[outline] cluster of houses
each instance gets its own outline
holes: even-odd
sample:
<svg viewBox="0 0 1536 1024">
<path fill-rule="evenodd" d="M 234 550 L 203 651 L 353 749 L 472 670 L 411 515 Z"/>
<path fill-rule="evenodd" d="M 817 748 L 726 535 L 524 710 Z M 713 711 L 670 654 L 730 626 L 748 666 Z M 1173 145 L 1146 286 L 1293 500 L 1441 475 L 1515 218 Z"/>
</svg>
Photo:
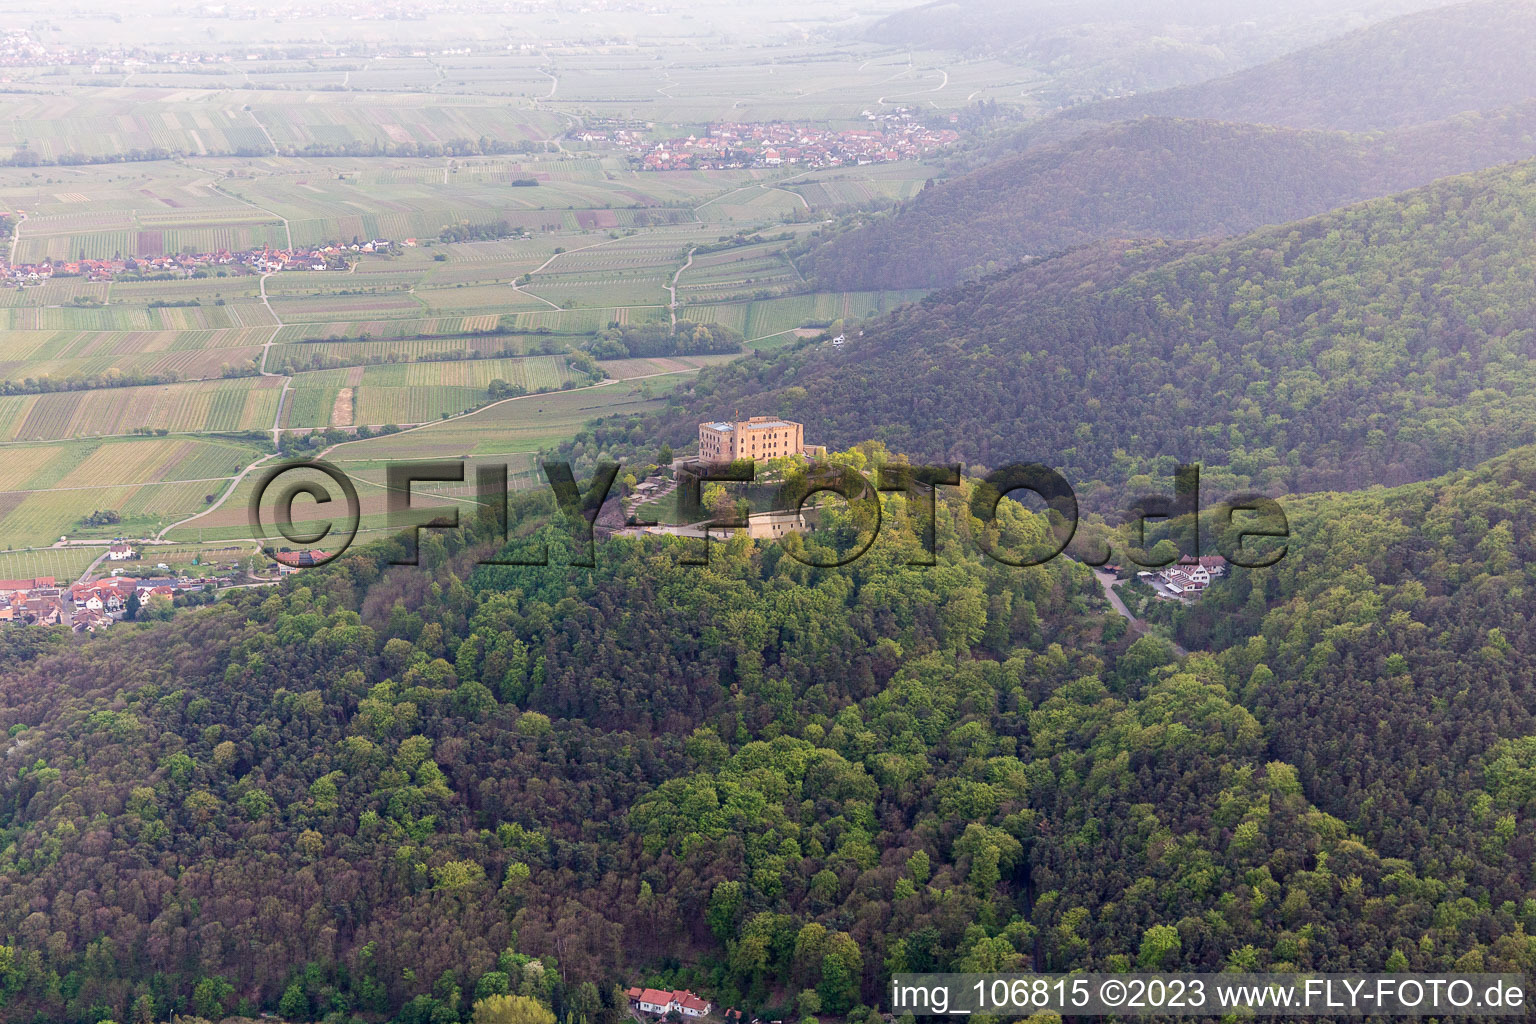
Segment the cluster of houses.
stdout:
<svg viewBox="0 0 1536 1024">
<path fill-rule="evenodd" d="M 1196 599 L 1203 593 L 1213 580 L 1225 575 L 1227 563 L 1223 557 L 1218 555 L 1208 555 L 1197 558 L 1188 558 L 1153 572 L 1140 572 L 1138 576 L 1152 585 L 1160 597 L 1171 598 L 1188 601 Z"/>
<path fill-rule="evenodd" d="M 37 577 L 30 579 L 0 580 L 0 622 L 24 625 L 68 625 L 77 631 L 95 631 L 125 617 L 130 597 L 137 593 L 141 605 L 157 595 L 172 598 L 178 593 L 202 589 L 211 581 L 171 577 L 153 578 L 114 577 L 62 586 L 54 577 Z"/>
<path fill-rule="evenodd" d="M 580 141 L 613 143 L 637 160 L 641 169 L 654 171 L 673 170 L 768 168 L 786 166 L 817 168 L 862 165 L 918 159 L 959 140 L 955 130 L 930 128 L 907 115 L 882 115 L 889 120 L 864 128 L 835 130 L 787 122 L 755 123 L 723 123 L 711 125 L 702 134 L 656 142 L 633 130 L 600 131 L 577 129 L 572 135 Z"/>
<path fill-rule="evenodd" d="M 9 29 L 0 34 L 0 66 L 24 66 L 29 67 L 91 64 L 104 58 L 110 52 L 94 48 L 79 48 L 63 46 L 48 46 L 36 40 L 25 30 Z"/>
<path fill-rule="evenodd" d="M 158 596 L 173 599 L 178 595 L 232 584 L 240 577 L 239 563 L 235 562 L 220 567 L 209 564 L 207 571 L 214 574 L 195 577 L 172 575 L 164 563 L 156 564 L 160 574 L 153 576 L 130 576 L 120 567 L 112 568 L 111 576 L 70 584 L 46 576 L 23 579 L 0 580 L 0 624 L 27 625 L 68 625 L 78 632 L 94 631 L 108 626 L 126 616 L 132 598 L 136 595 L 141 606 Z M 119 540 L 108 547 L 108 561 L 120 562 L 139 557 L 131 544 Z"/>
<path fill-rule="evenodd" d="M 124 274 L 154 275 L 167 274 L 189 277 L 200 271 L 215 269 L 234 269 L 257 273 L 270 273 L 282 271 L 346 271 L 357 254 L 387 251 L 395 244 L 386 238 L 346 245 L 300 246 L 286 249 L 264 246 L 244 251 L 220 250 L 216 252 L 117 257 L 110 259 L 43 260 L 35 263 L 10 264 L 0 256 L 0 278 L 19 287 L 44 282 L 56 276 L 83 276 L 92 281 L 108 281 Z M 406 239 L 402 245 L 415 246 L 416 239 Z"/>
<path fill-rule="evenodd" d="M 106 47 L 79 47 L 43 43 L 33 38 L 27 30 L 10 29 L 0 32 L 0 66 L 89 66 L 91 74 L 100 74 L 115 67 L 128 69 L 170 64 L 191 65 L 231 61 L 230 55 L 207 52 L 178 50 L 166 53 L 156 53 L 141 47 L 110 46 Z"/>
<path fill-rule="evenodd" d="M 647 988 L 631 987 L 626 992 L 631 1008 L 647 1014 L 662 1016 L 674 1011 L 685 1017 L 701 1018 L 709 1014 L 711 1007 L 710 1003 L 688 990 L 662 990 Z"/>
<path fill-rule="evenodd" d="M 0 622 L 38 623 L 49 625 L 63 622 L 65 613 L 63 591 L 52 577 L 38 577 L 32 579 L 0 580 Z"/>
</svg>

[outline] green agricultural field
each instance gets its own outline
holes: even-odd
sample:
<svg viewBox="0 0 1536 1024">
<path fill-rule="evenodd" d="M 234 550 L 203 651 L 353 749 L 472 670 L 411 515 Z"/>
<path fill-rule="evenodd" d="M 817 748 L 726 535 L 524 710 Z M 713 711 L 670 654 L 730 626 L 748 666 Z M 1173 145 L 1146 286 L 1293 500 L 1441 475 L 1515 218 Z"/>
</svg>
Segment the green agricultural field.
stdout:
<svg viewBox="0 0 1536 1024">
<path fill-rule="evenodd" d="M 269 356 L 269 367 L 280 367 L 290 362 L 299 367 L 317 357 L 342 360 L 351 363 L 361 364 L 394 358 L 406 361 L 425 359 L 446 353 L 473 352 L 479 357 L 507 353 L 526 355 L 563 351 L 573 338 L 552 334 L 539 335 L 485 334 L 447 335 L 387 341 L 330 341 L 275 345 Z"/>
<path fill-rule="evenodd" d="M 37 445 L 8 445 L 0 448 L 0 537 L 9 546 L 36 546 L 52 543 L 62 536 L 78 539 L 94 537 L 141 536 L 203 507 L 209 494 L 222 493 L 228 480 L 260 455 L 257 449 L 243 443 L 176 438 L 77 441 Z M 118 515 L 121 522 L 91 525 L 81 521 L 98 510 Z"/>
<path fill-rule="evenodd" d="M 861 318 L 886 312 L 908 302 L 919 300 L 925 293 L 919 289 L 877 292 L 813 293 L 722 305 L 710 304 L 692 305 L 679 309 L 679 316 L 698 322 L 717 322 L 737 330 L 750 340 L 772 336 L 813 323 L 824 324 L 836 319 Z"/>
<path fill-rule="evenodd" d="M 426 306 L 432 313 L 482 315 L 488 312 L 497 314 L 539 310 L 550 307 L 548 302 L 534 295 L 515 289 L 507 283 L 486 285 L 475 285 L 417 289 L 414 294 L 416 299 Z"/>
<path fill-rule="evenodd" d="M 162 429 L 175 432 L 227 432 L 269 429 L 275 416 L 283 380 L 274 376 L 150 386 L 113 388 L 0 398 L 0 441 L 40 441 L 89 436 L 128 434 L 139 429 Z"/>
<path fill-rule="evenodd" d="M 750 299 L 765 294 L 780 294 L 804 287 L 805 281 L 784 253 L 787 242 L 771 242 L 730 249 L 695 257 L 693 261 L 678 277 L 678 300 L 683 303 L 713 303 L 738 298 Z"/>
<path fill-rule="evenodd" d="M 239 304 L 152 308 L 113 304 L 98 308 L 20 306 L 0 309 L 0 330 L 11 331 L 41 330 L 46 331 L 68 330 L 109 332 L 114 331 L 200 331 L 255 326 L 265 319 L 270 324 L 270 318 L 260 314 L 249 317 Z"/>
<path fill-rule="evenodd" d="M 561 119 L 524 101 L 466 97 L 447 100 L 422 93 L 333 93 L 310 95 L 291 92 L 239 94 L 218 90 L 80 88 L 68 95 L 23 95 L 8 105 L 0 124 L 0 153 L 7 157 L 24 146 L 43 161 L 111 156 L 129 149 L 162 149 L 191 156 L 216 156 L 240 153 L 301 152 L 310 147 L 367 149 L 416 144 L 429 146 L 460 138 L 474 139 L 484 136 L 512 141 L 542 140 L 560 129 Z M 125 107 L 135 111 L 135 116 L 121 116 Z"/>
<path fill-rule="evenodd" d="M 571 378 L 565 358 L 555 356 L 531 356 L 533 357 L 452 361 L 436 361 L 367 366 L 363 371 L 361 384 L 398 387 L 423 387 L 439 385 L 485 389 L 496 378 L 532 391 L 542 388 L 558 388 Z"/>
<path fill-rule="evenodd" d="M 620 381 L 601 386 L 527 397 L 500 402 L 473 414 L 394 435 L 347 443 L 335 448 L 331 457 L 341 460 L 375 461 L 393 459 L 433 458 L 534 452 L 571 435 L 590 419 L 621 413 L 639 412 L 661 407 L 659 401 L 645 397 L 645 381 Z"/>
<path fill-rule="evenodd" d="M 5 350 L 0 353 L 0 379 L 16 381 L 45 378 L 63 378 L 111 374 L 114 370 L 124 374 L 174 373 L 187 378 L 218 376 L 226 366 L 240 366 L 254 358 L 271 334 L 271 329 L 246 328 L 209 331 L 96 332 L 88 331 L 16 331 L 7 333 Z"/>
<path fill-rule="evenodd" d="M 498 379 L 531 392 L 542 389 L 558 389 L 571 378 L 565 358 L 550 356 L 381 364 L 301 373 L 293 377 L 293 391 L 283 425 L 289 428 L 423 423 L 485 404 L 490 383 Z"/>
<path fill-rule="evenodd" d="M 393 289 L 356 295 L 342 295 L 326 293 L 296 297 L 279 297 L 271 300 L 271 308 L 283 324 L 321 324 L 326 322 L 415 317 L 431 312 L 424 303 L 408 291 Z"/>
<path fill-rule="evenodd" d="M 500 317 L 493 313 L 471 316 L 455 316 L 418 319 L 333 321 L 323 324 L 299 324 L 284 326 L 275 335 L 276 343 L 292 343 L 326 339 L 344 339 L 361 341 L 428 338 L 482 332 L 488 334 L 501 329 Z"/>
<path fill-rule="evenodd" d="M 506 465 L 510 489 L 527 489 L 544 483 L 532 457 L 526 453 L 466 459 L 463 483 L 415 483 L 411 488 L 411 505 L 436 510 L 436 515 L 454 509 L 461 515 L 476 515 L 476 472 L 479 465 Z M 203 550 L 216 550 L 259 533 L 248 512 L 256 484 L 254 475 L 244 480 L 222 504 L 169 530 L 166 538 L 183 545 L 198 545 Z M 380 460 L 352 458 L 346 455 L 347 445 L 328 454 L 328 459 L 349 476 L 358 492 L 360 509 L 359 542 L 387 533 L 390 520 L 387 510 L 387 464 L 397 460 L 393 454 Z M 292 510 L 295 524 L 304 529 L 332 520 L 333 508 L 305 500 L 296 501 Z M 335 494 L 335 483 L 323 474 L 293 471 L 293 481 L 311 480 Z M 280 548 L 288 544 L 267 521 L 263 524 L 268 543 Z M 402 441 L 414 432 L 397 435 Z M 318 546 L 323 550 L 329 546 L 322 540 Z"/>
<path fill-rule="evenodd" d="M 0 579 L 34 579 L 40 577 L 52 577 L 61 582 L 73 582 L 100 554 L 102 548 L 96 546 L 60 547 L 28 548 L 0 550 Z"/>
<path fill-rule="evenodd" d="M 0 166 L 0 206 L 25 211 L 16 257 L 61 260 L 388 238 L 415 241 L 390 254 L 362 255 L 348 273 L 246 273 L 229 267 L 198 278 L 98 283 L 63 275 L 37 287 L 0 289 L 0 381 L 172 375 L 179 383 L 0 397 L 0 440 L 13 464 L 0 478 L 0 543 L 47 545 L 77 526 L 79 500 L 115 506 L 130 533 L 149 533 L 203 510 L 203 500 L 255 455 L 241 447 L 229 464 L 165 473 L 135 457 L 148 449 L 105 448 L 80 470 L 64 454 L 142 429 L 171 431 L 167 443 L 228 432 L 423 424 L 393 438 L 343 445 L 336 454 L 373 467 L 372 449 L 519 456 L 525 483 L 535 479 L 526 458 L 573 435 L 595 415 L 652 408 L 671 387 L 724 356 L 612 360 L 601 365 L 613 383 L 572 390 L 565 354 L 608 326 L 668 321 L 675 285 L 678 316 L 732 325 L 755 344 L 777 345 L 803 325 L 887 310 L 918 293 L 812 294 L 785 256 L 785 238 L 688 255 L 739 236 L 810 231 L 819 211 L 909 196 L 932 174 L 925 166 L 883 165 L 827 171 L 635 172 L 624 155 L 593 148 L 454 158 L 271 155 L 271 147 L 429 144 L 473 127 L 536 143 L 559 129 L 560 119 L 525 96 L 442 97 L 415 92 L 428 62 L 403 58 L 353 75 L 349 94 L 309 92 L 347 77 L 298 63 L 239 72 L 290 91 L 234 90 L 219 100 L 203 78 L 174 87 L 91 88 L 58 109 L 60 128 L 38 134 L 40 153 L 102 144 L 91 129 L 68 141 L 63 129 L 132 93 L 137 103 L 168 108 L 160 124 L 136 127 L 167 146 L 190 137 L 182 114 L 201 111 L 192 159 L 27 172 Z M 242 513 L 219 506 L 179 540 L 225 540 L 249 535 Z M 703 65 L 675 66 L 677 109 L 710 101 Z M 497 378 L 539 394 L 482 409 Z M 560 74 L 560 88 L 579 98 L 607 72 Z M 876 62 L 855 78 L 905 80 L 906 64 Z M 530 85 L 551 79 L 526 58 L 504 59 Z M 460 62 L 467 82 L 489 84 L 491 66 Z M 775 72 L 744 72 L 775 92 L 793 61 Z M 479 236 L 501 222 L 487 240 L 441 242 L 442 231 Z M 252 151 L 244 157 L 214 156 L 234 137 Z M 804 106 L 832 109 L 842 101 L 817 96 Z M 0 117 L 0 158 L 9 143 Z"/>
</svg>

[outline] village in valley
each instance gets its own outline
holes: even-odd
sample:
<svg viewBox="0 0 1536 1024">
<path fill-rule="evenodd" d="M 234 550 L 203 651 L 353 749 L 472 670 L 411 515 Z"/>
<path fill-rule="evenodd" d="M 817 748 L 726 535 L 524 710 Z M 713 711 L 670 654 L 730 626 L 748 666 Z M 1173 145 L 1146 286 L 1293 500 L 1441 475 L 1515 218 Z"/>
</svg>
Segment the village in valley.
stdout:
<svg viewBox="0 0 1536 1024">
<path fill-rule="evenodd" d="M 862 115 L 871 126 L 851 129 L 826 128 L 788 122 L 710 124 L 701 134 L 656 141 L 646 124 L 612 128 L 592 127 L 572 130 L 569 137 L 582 142 L 611 144 L 630 156 L 642 171 L 709 170 L 791 167 L 816 169 L 921 159 L 959 140 L 958 132 L 947 128 L 932 128 L 918 120 L 910 110 L 902 108 L 877 114 L 866 110 Z"/>
<path fill-rule="evenodd" d="M 76 632 L 96 632 L 124 620 L 168 617 L 179 600 L 228 588 L 272 586 L 301 569 L 324 564 L 332 555 L 319 549 L 268 551 L 259 558 L 246 547 L 234 546 L 222 549 L 223 560 L 202 564 L 197 575 L 172 569 L 167 562 L 149 563 L 144 550 L 127 540 L 114 540 L 99 561 L 104 571 L 100 574 L 89 570 L 74 584 L 48 575 L 21 579 L 0 579 L 0 625 L 68 626 Z"/>
<path fill-rule="evenodd" d="M 337 448 L 346 469 L 374 485 L 382 461 L 513 436 L 512 490 L 543 483 L 533 451 L 574 438 L 591 419 L 660 409 L 671 392 L 714 364 L 819 339 L 840 350 L 867 320 L 920 298 L 927 289 L 823 287 L 797 267 L 798 252 L 847 209 L 882 209 L 918 195 L 942 170 L 974 117 L 972 95 L 1012 87 L 1013 71 L 987 63 L 957 74 L 900 47 L 860 46 L 856 54 L 801 41 L 767 55 L 754 46 L 735 58 L 759 101 L 715 105 L 719 58 L 662 62 L 688 97 L 646 86 L 594 104 L 608 84 L 584 80 L 577 56 L 614 46 L 581 38 L 562 50 L 508 38 L 470 42 L 422 36 L 420 13 L 496 7 L 478 0 L 429 0 L 425 5 L 344 3 L 327 11 L 337 21 L 400 17 L 405 35 L 374 40 L 245 39 L 253 20 L 295 16 L 287 1 L 272 7 L 197 3 L 182 13 L 204 31 L 163 43 L 113 19 L 104 38 L 45 22 L 0 31 L 0 73 L 17 105 L 0 166 L 0 324 L 11 342 L 0 370 L 0 443 L 16 454 L 0 486 L 7 545 L 0 555 L 0 623 L 94 630 L 207 602 L 229 587 L 265 586 L 329 559 L 325 552 L 272 550 L 253 540 L 244 507 L 256 462 L 389 436 L 388 445 Z M 704 424 L 711 448 L 690 458 L 761 457 L 778 474 L 785 456 L 818 454 L 796 423 L 744 414 L 740 422 Z M 603 508 L 602 530 L 692 535 L 698 524 L 678 522 L 676 466 L 663 465 Z M 735 348 L 623 357 L 590 354 L 594 334 L 684 320 L 741 334 Z M 753 514 L 743 532 L 766 542 L 811 530 L 819 512 Z M 112 122 L 127 89 L 154 75 L 142 120 Z M 610 49 L 615 67 L 654 57 L 648 44 Z M 383 513 L 369 513 L 364 540 L 386 533 Z M 112 518 L 80 517 L 81 503 L 99 504 Z M 632 8 L 625 0 L 598 0 L 591 10 Z M 553 6 L 531 0 L 518 23 Z"/>
<path fill-rule="evenodd" d="M 265 245 L 247 250 L 145 255 L 118 255 L 111 259 L 43 260 L 13 264 L 0 255 L 0 279 L 19 287 L 40 284 L 58 277 L 77 276 L 93 281 L 109 281 L 128 275 L 140 276 L 205 277 L 211 274 L 246 273 L 266 274 L 287 271 L 349 271 L 361 254 L 387 253 L 397 246 L 415 247 L 415 238 L 398 243 L 381 238 L 345 245 L 337 244 L 280 248 Z"/>
<path fill-rule="evenodd" d="M 140 608 L 152 606 L 162 617 L 178 595 L 201 591 L 216 584 L 211 577 L 192 578 L 171 576 L 138 577 L 119 575 L 74 584 L 62 583 L 52 576 L 0 581 L 0 623 L 19 625 L 69 626 L 76 632 L 95 632 L 125 618 L 137 618 Z"/>
</svg>

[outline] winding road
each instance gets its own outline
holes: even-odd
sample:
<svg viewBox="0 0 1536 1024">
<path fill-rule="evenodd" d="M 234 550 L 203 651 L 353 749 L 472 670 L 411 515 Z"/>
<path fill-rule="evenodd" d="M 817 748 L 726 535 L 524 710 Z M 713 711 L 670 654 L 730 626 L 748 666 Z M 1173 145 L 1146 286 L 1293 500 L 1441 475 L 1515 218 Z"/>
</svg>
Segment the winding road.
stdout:
<svg viewBox="0 0 1536 1024">
<path fill-rule="evenodd" d="M 689 249 L 686 262 L 676 271 L 668 287 L 670 298 L 669 309 L 672 325 L 676 326 L 677 320 L 676 310 L 677 304 L 677 286 L 682 273 L 692 267 L 696 246 Z"/>
<path fill-rule="evenodd" d="M 1115 590 L 1118 580 L 1114 574 L 1095 567 L 1093 572 L 1110 604 L 1117 614 L 1126 619 L 1132 630 L 1141 635 L 1154 635 L 1147 623 L 1134 617 Z M 1187 656 L 1190 652 L 1174 641 L 1169 641 L 1177 654 L 1181 657 Z"/>
</svg>

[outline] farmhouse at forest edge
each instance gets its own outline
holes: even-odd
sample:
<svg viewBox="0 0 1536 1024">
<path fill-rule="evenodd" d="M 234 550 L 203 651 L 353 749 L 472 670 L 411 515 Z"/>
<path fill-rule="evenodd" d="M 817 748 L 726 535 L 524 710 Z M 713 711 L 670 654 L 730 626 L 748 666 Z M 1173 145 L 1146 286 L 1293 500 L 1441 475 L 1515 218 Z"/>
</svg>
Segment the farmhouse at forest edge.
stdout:
<svg viewBox="0 0 1536 1024">
<path fill-rule="evenodd" d="M 675 1010 L 686 1017 L 703 1017 L 709 1013 L 712 1004 L 687 990 L 676 990 L 670 991 L 647 988 L 631 987 L 626 993 L 632 1008 L 654 1015 L 663 1015 Z"/>
</svg>

